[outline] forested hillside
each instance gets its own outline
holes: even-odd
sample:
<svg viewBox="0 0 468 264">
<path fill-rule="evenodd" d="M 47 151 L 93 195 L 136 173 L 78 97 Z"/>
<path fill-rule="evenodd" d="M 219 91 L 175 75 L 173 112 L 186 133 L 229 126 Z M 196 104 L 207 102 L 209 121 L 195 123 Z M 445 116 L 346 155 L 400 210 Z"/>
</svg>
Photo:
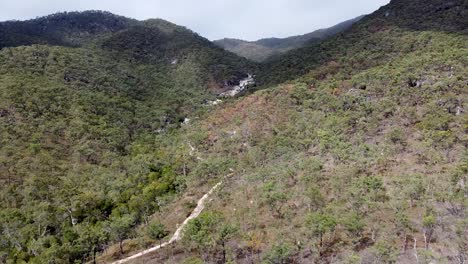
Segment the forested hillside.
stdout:
<svg viewBox="0 0 468 264">
<path fill-rule="evenodd" d="M 170 134 L 196 113 L 206 112 L 205 102 L 216 98 L 217 93 L 254 70 L 255 66 L 246 60 L 224 51 L 207 40 L 186 29 L 162 20 L 136 21 L 101 12 L 91 12 L 58 14 L 30 21 L 1 23 L 0 78 L 0 221 L 0 262 L 58 263 L 83 262 L 111 243 L 122 241 L 137 224 L 146 221 L 163 203 L 184 188 L 184 182 L 177 178 L 179 168 L 172 165 L 174 161 L 163 152 L 155 156 L 139 157 L 147 147 L 136 142 L 147 142 L 156 152 L 159 146 L 155 138 L 158 134 Z"/>
<path fill-rule="evenodd" d="M 132 263 L 376 263 L 465 263 L 468 258 L 468 224 L 466 213 L 468 202 L 468 117 L 466 108 L 468 97 L 468 63 L 467 6 L 464 0 L 392 0 L 389 4 L 356 23 L 348 30 L 320 43 L 312 43 L 258 66 L 218 47 L 188 30 L 162 20 L 134 21 L 99 12 L 104 21 L 115 21 L 104 26 L 80 25 L 81 34 L 69 34 L 76 30 L 51 27 L 47 34 L 34 35 L 18 29 L 22 23 L 33 24 L 45 20 L 1 23 L 3 47 L 0 52 L 0 263 L 108 263 L 166 241 L 197 205 L 197 201 L 214 186 L 220 186 L 207 200 L 204 211 L 184 228 L 181 241 L 137 259 Z M 221 90 L 235 83 L 248 73 L 257 74 L 262 89 L 243 96 L 209 104 Z M 56 17 L 95 16 L 95 12 L 52 15 L 51 26 Z"/>
<path fill-rule="evenodd" d="M 396 0 L 359 22 L 349 32 L 318 45 L 294 51 L 275 62 L 265 64 L 261 77 L 272 83 L 289 80 L 219 107 L 205 118 L 180 131 L 176 137 L 183 147 L 188 141 L 197 151 L 191 154 L 200 159 L 189 165 L 188 193 L 211 186 L 223 179 L 223 185 L 198 219 L 189 223 L 182 243 L 139 259 L 134 263 L 220 263 L 231 261 L 237 263 L 462 263 L 466 260 L 468 229 L 466 218 L 468 161 L 467 143 L 468 53 L 465 19 L 466 6 L 463 1 L 400 1 Z M 172 208 L 153 216 L 172 231 L 183 216 L 176 213 L 184 210 L 184 203 L 175 203 Z M 191 195 L 185 195 L 183 201 L 190 201 Z"/>
<path fill-rule="evenodd" d="M 294 36 L 285 38 L 267 38 L 254 41 L 247 41 L 227 38 L 214 41 L 214 43 L 225 49 L 238 55 L 254 61 L 261 62 L 265 61 L 273 57 L 278 56 L 288 51 L 306 46 L 306 45 L 319 42 L 346 30 L 350 28 L 355 23 L 360 20 L 363 16 L 359 16 L 359 17 L 340 23 L 332 27 L 324 29 L 320 29 L 310 33 L 298 36 Z"/>
</svg>

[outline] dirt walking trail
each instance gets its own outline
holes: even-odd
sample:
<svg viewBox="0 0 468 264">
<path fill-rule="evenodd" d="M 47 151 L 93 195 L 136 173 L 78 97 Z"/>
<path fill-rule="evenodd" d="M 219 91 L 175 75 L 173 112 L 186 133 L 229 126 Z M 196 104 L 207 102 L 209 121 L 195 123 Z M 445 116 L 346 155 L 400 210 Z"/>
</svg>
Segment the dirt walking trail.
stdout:
<svg viewBox="0 0 468 264">
<path fill-rule="evenodd" d="M 125 263 L 129 261 L 134 260 L 147 254 L 154 252 L 171 244 L 181 239 L 183 230 L 189 221 L 198 217 L 205 207 L 205 203 L 209 197 L 222 183 L 222 181 L 212 187 L 210 191 L 203 196 L 200 200 L 198 200 L 196 208 L 192 212 L 177 229 L 169 241 L 143 251 L 128 257 L 124 259 L 113 262 L 113 264 L 118 264 Z"/>
</svg>

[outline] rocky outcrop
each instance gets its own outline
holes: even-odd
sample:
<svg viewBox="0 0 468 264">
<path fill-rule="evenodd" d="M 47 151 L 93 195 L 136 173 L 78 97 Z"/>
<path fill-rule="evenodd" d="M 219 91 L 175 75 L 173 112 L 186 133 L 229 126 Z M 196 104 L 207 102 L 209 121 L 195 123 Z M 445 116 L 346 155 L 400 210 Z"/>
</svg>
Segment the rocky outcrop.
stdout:
<svg viewBox="0 0 468 264">
<path fill-rule="evenodd" d="M 239 84 L 234 86 L 230 89 L 228 91 L 224 92 L 219 95 L 221 97 L 233 97 L 246 90 L 249 86 L 254 85 L 255 85 L 255 80 L 253 75 L 249 74 L 247 74 L 249 75 L 245 78 L 239 81 Z"/>
</svg>

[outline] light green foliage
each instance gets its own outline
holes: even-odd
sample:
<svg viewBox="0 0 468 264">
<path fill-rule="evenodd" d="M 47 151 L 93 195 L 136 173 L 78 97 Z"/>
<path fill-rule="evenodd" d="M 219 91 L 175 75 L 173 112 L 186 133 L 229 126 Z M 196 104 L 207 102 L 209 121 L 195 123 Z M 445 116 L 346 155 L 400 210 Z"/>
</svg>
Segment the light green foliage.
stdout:
<svg viewBox="0 0 468 264">
<path fill-rule="evenodd" d="M 425 248 L 428 249 L 434 234 L 436 226 L 437 226 L 437 219 L 433 212 L 429 209 L 427 213 L 423 216 L 422 221 L 423 230 L 425 243 Z"/>
<path fill-rule="evenodd" d="M 203 259 L 202 259 L 195 257 L 191 257 L 186 259 L 185 259 L 183 263 L 186 264 L 202 264 L 204 263 Z"/>
<path fill-rule="evenodd" d="M 408 215 L 405 209 L 401 208 L 397 208 L 395 214 L 395 220 L 396 224 L 397 234 L 404 236 L 406 236 L 406 234 L 407 232 L 412 230 L 412 225 Z"/>
<path fill-rule="evenodd" d="M 354 253 L 352 254 L 346 259 L 346 263 L 349 264 L 358 264 L 362 263 L 362 260 L 360 256 Z"/>
<path fill-rule="evenodd" d="M 424 228 L 429 229 L 433 229 L 435 227 L 436 221 L 435 216 L 432 214 L 427 214 L 427 215 L 423 217 L 423 222 L 422 220 L 423 226 Z"/>
</svg>

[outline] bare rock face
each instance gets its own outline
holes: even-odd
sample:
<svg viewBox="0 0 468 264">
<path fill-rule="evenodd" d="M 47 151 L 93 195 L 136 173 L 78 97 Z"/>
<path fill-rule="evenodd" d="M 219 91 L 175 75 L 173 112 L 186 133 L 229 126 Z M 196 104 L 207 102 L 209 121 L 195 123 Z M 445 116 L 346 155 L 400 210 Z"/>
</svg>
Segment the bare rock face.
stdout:
<svg viewBox="0 0 468 264">
<path fill-rule="evenodd" d="M 233 86 L 232 88 L 227 91 L 220 94 L 220 97 L 233 97 L 246 90 L 250 85 L 254 85 L 255 83 L 254 76 L 250 74 L 248 74 L 246 78 L 242 79 L 239 81 L 238 85 Z"/>
</svg>

